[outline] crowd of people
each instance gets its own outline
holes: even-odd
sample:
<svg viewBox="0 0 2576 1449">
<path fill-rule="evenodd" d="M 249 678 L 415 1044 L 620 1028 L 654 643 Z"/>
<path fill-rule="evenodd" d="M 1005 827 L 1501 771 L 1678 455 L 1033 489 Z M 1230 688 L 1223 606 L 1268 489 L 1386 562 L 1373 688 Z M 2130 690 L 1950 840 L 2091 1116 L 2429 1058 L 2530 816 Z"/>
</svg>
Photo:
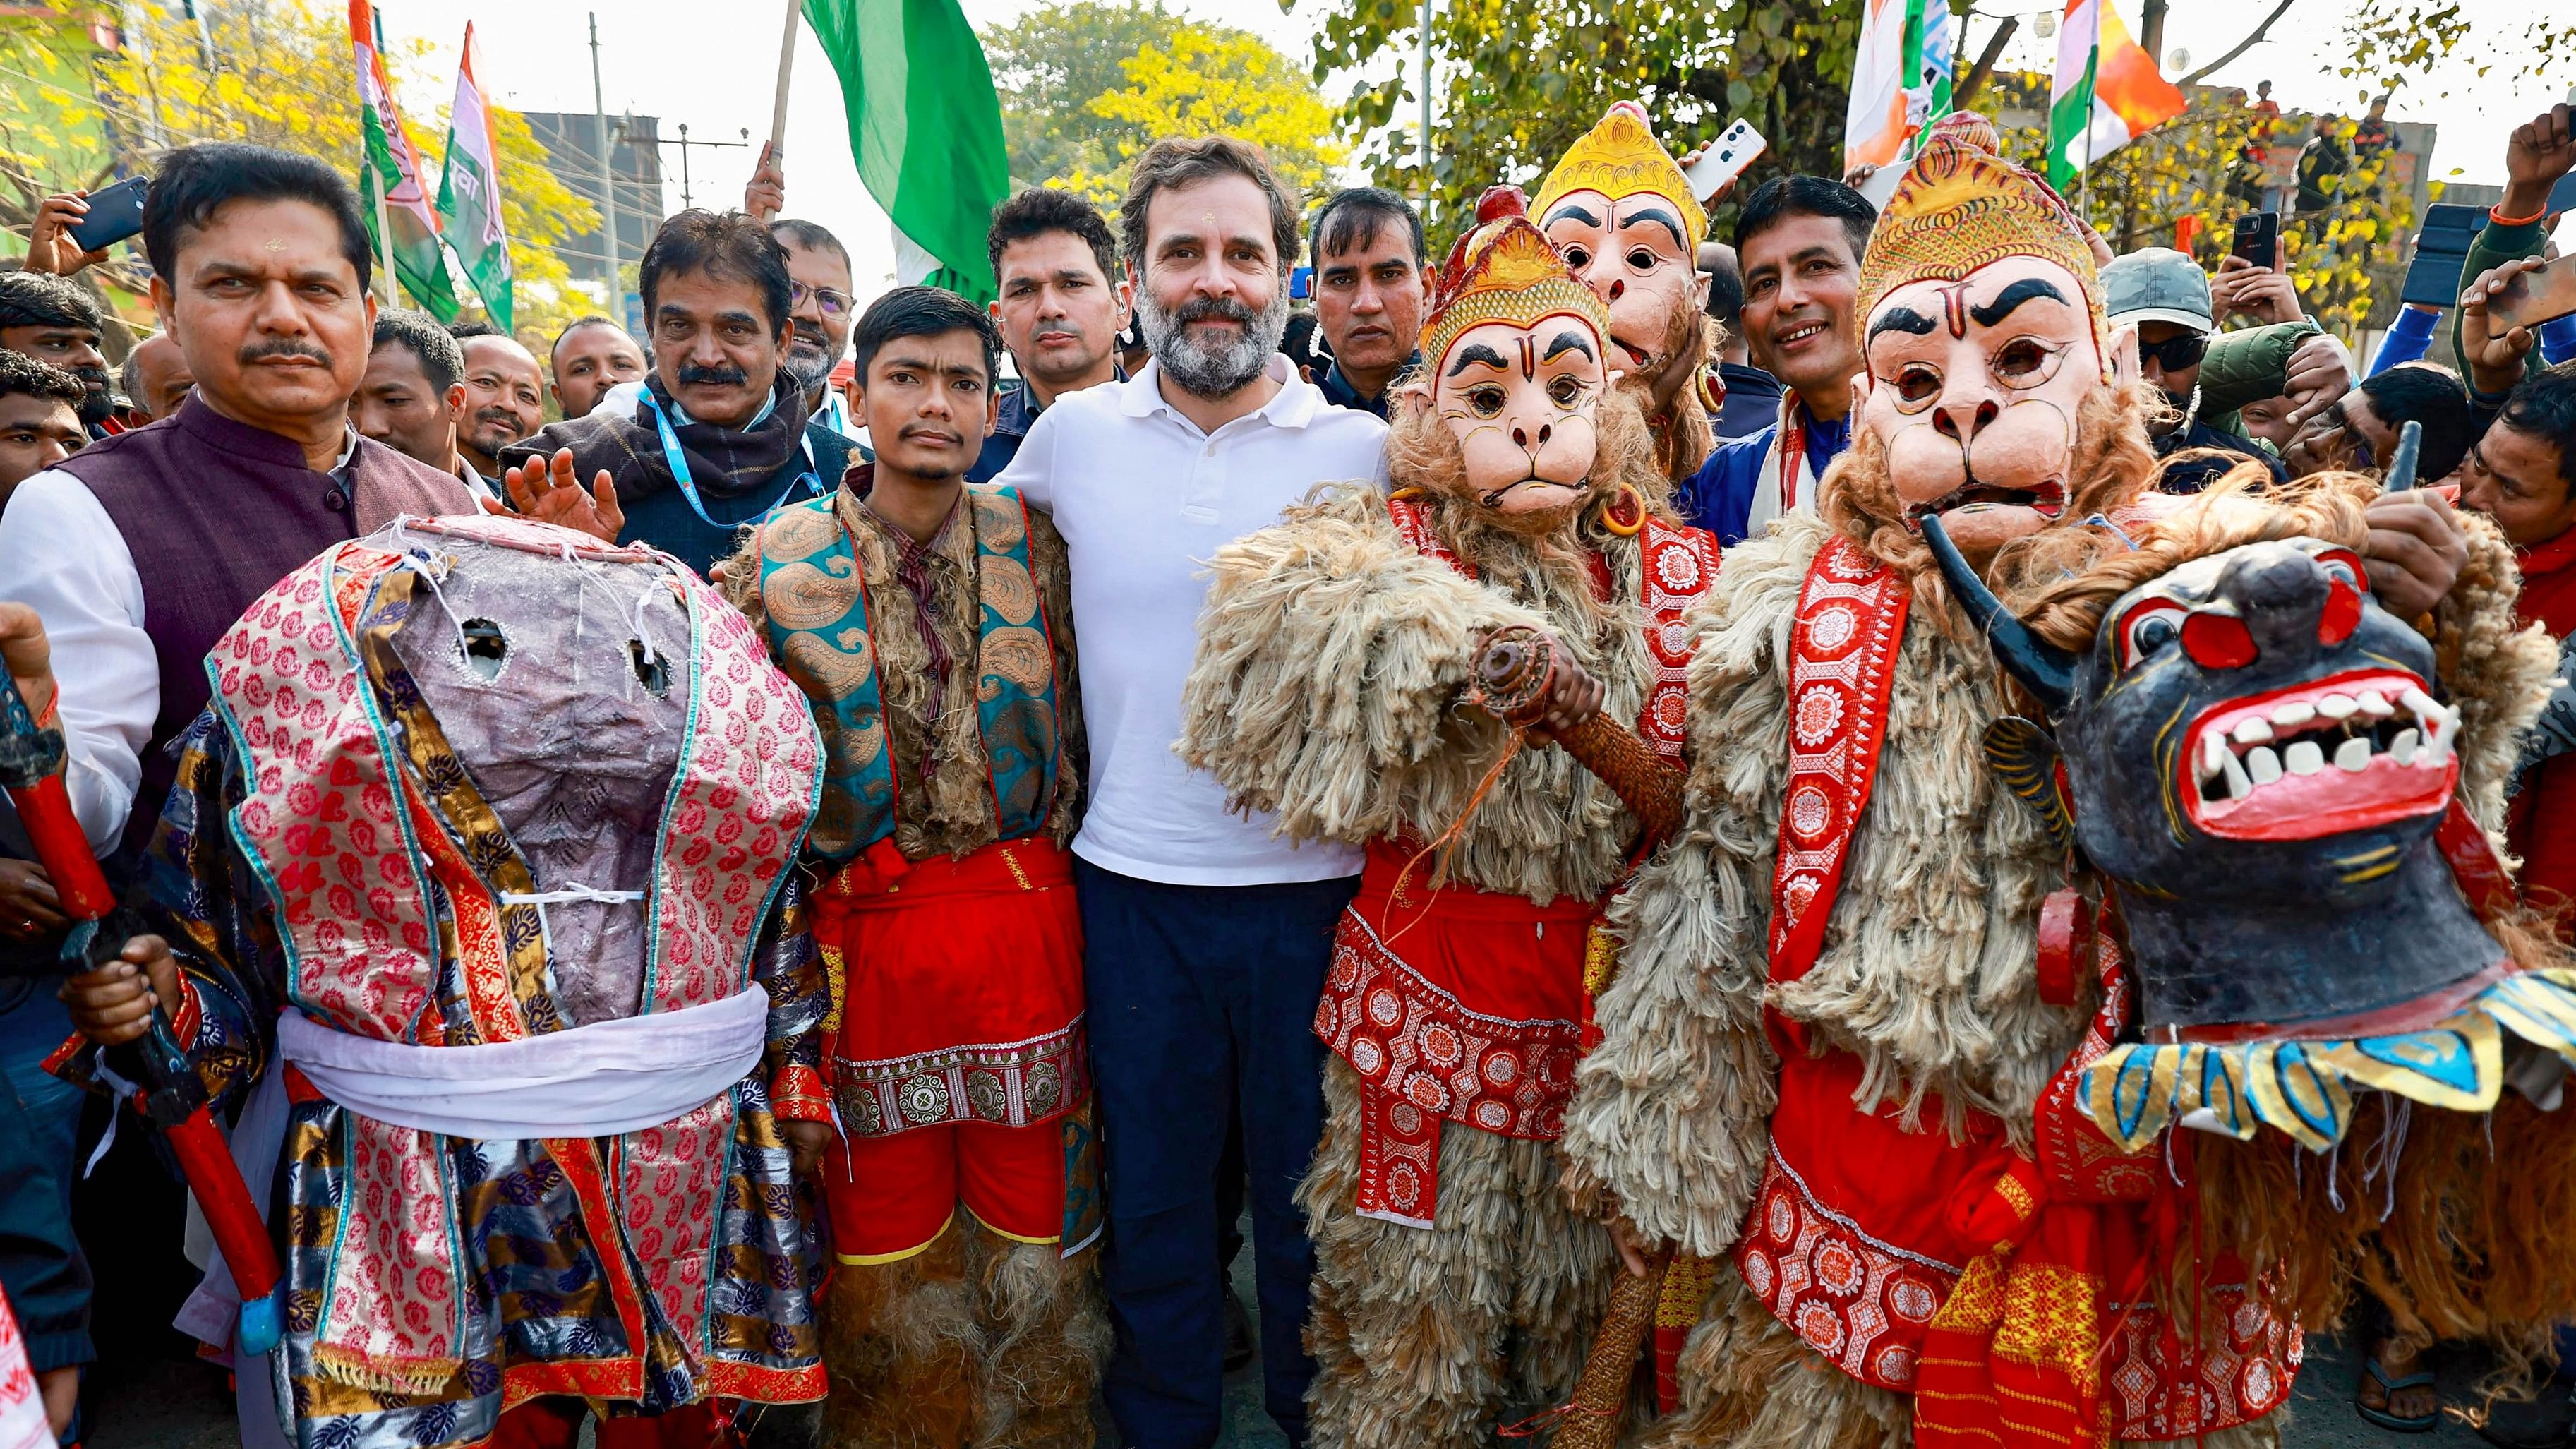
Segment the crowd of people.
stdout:
<svg viewBox="0 0 2576 1449">
<path fill-rule="evenodd" d="M 2576 165 L 2570 105 L 2517 127 L 2456 308 L 2407 307 L 2364 367 L 2306 312 L 2287 268 L 2106 246 L 1967 114 L 1944 120 L 1885 212 L 1838 178 L 1777 174 L 1747 188 L 1723 239 L 1644 112 L 1620 105 L 1524 195 L 1497 187 L 1444 249 L 1403 195 L 1356 186 L 1308 206 L 1254 145 L 1166 138 L 1137 158 L 1117 213 L 1038 187 L 993 210 L 989 308 L 922 286 L 862 297 L 844 244 L 786 210 L 786 176 L 765 159 L 737 211 L 682 210 L 641 253 L 642 338 L 597 315 L 535 340 L 383 305 L 358 197 L 326 164 L 244 144 L 180 148 L 153 171 L 142 236 L 157 324 L 111 371 L 75 194 L 50 201 L 0 294 L 0 651 L 82 842 L 144 924 L 97 949 L 34 824 L 0 820 L 0 1280 L 50 1436 L 78 1442 L 95 1238 L 71 1210 L 105 1098 L 132 1096 L 130 1046 L 158 1021 L 216 1107 L 282 1270 L 285 1340 L 265 1359 L 241 1339 L 242 1266 L 211 1250 L 180 1322 L 233 1370 L 245 1445 L 702 1446 L 802 1422 L 838 1446 L 1211 1446 L 1226 1372 L 1257 1357 L 1269 1416 L 1295 1445 L 1468 1447 L 1511 1425 L 1697 1445 L 1964 1443 L 1995 1393 L 2082 1406 L 2082 1442 L 2273 1435 L 2309 1320 L 2233 1282 L 2218 1346 L 2173 1358 L 2196 1315 L 2178 1300 L 2103 1324 L 2120 1371 L 1933 1393 L 1995 1229 L 1993 1200 L 2049 1196 L 2053 1132 L 2116 1164 L 2172 1153 L 2050 1117 L 2053 1083 L 2137 1033 L 2106 893 L 2070 928 L 2040 919 L 2080 852 L 2017 812 L 2070 776 L 1958 774 L 1992 716 L 2037 716 L 2082 776 L 2070 679 L 2103 608 L 2194 536 L 2260 548 L 2344 530 L 2316 580 L 2443 644 L 2414 756 L 2452 698 L 2576 637 L 2576 321 L 2498 326 L 2489 302 L 2550 256 L 2550 189 Z M 2576 701 L 2565 683 L 2484 775 L 2520 905 L 2564 926 L 2576 891 Z M 2439 1409 L 2420 1357 L 2452 1324 L 2366 1273 L 2378 1308 L 2357 1403 L 2383 1426 L 2427 1428 Z M 2017 667 L 2002 626 L 1939 623 L 1979 595 L 1957 553 L 2056 613 Z M 2316 763 L 2213 736 L 2199 785 L 2238 798 Z M 2567 1386 L 2530 1371 L 2541 1406 L 2489 1425 L 2510 1449 L 2569 1443 Z M 2297 587 L 2190 605 L 2272 651 Z M 2219 657 L 2176 607 L 2163 635 L 2124 613 L 2117 648 Z M 1247 1220 L 1262 1333 L 1228 1286 Z M 2074 931 L 2069 995 L 2021 1001 Z M 2070 593 L 2102 567 L 2129 572 L 2086 610 Z M 2464 651 L 2455 614 L 2511 615 Z"/>
</svg>

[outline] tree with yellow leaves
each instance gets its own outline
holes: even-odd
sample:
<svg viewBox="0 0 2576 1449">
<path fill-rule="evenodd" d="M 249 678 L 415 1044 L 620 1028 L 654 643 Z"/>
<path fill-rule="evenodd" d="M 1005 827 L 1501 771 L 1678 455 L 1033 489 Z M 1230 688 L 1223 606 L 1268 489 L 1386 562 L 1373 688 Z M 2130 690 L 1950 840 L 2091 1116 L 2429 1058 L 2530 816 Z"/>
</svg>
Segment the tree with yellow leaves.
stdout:
<svg viewBox="0 0 2576 1449">
<path fill-rule="evenodd" d="M 160 152 L 196 142 L 234 139 L 311 155 L 354 177 L 365 153 L 345 10 L 323 13 L 300 0 L 258 0 L 201 8 L 202 20 L 149 1 L 125 9 L 129 24 L 108 29 L 91 0 L 44 0 L 39 10 L 0 23 L 0 225 L 23 235 L 44 193 L 98 187 L 119 170 L 147 172 Z M 564 323 L 597 307 L 571 286 L 558 246 L 597 224 L 595 208 L 561 184 L 522 115 L 495 107 L 493 140 L 514 272 L 518 330 L 542 345 Z M 449 94 L 453 85 L 423 74 L 432 47 L 415 41 L 387 51 L 398 85 L 414 98 Z M 443 157 L 446 109 L 414 106 L 405 123 L 433 189 Z M 119 256 L 93 281 L 131 312 L 146 279 L 139 260 Z"/>
<path fill-rule="evenodd" d="M 1061 185 L 1113 206 L 1123 194 L 1131 161 L 1158 137 L 1226 134 L 1260 144 L 1284 176 L 1309 192 L 1323 188 L 1347 153 L 1326 140 L 1338 115 L 1298 64 L 1249 31 L 1176 17 L 1158 0 L 1149 5 L 1083 0 L 1058 0 L 981 34 L 1002 103 L 1011 174 L 1015 183 Z"/>
</svg>

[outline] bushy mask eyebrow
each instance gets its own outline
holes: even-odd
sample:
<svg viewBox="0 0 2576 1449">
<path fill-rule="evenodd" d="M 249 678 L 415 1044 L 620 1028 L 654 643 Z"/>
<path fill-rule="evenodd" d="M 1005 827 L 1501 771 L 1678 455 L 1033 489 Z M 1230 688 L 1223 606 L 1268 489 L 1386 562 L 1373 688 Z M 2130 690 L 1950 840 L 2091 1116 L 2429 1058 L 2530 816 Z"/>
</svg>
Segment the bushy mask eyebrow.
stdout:
<svg viewBox="0 0 2576 1449">
<path fill-rule="evenodd" d="M 1568 203 L 1559 206 L 1545 217 L 1542 223 L 1542 229 L 1560 220 L 1574 220 L 1595 228 L 1601 225 L 1601 219 L 1590 211 L 1576 204 Z"/>
<path fill-rule="evenodd" d="M 1917 335 L 1929 335 L 1936 331 L 1939 324 L 1935 319 L 1905 307 L 1892 307 L 1870 325 L 1869 336 L 1870 341 L 1885 332 L 1899 332 Z"/>
<path fill-rule="evenodd" d="M 1461 349 L 1446 372 L 1445 376 L 1454 377 L 1472 364 L 1482 364 L 1498 369 L 1508 369 L 1508 362 L 1498 351 L 1481 343 L 1472 343 Z"/>
<path fill-rule="evenodd" d="M 1558 334 L 1548 346 L 1541 360 L 1551 361 L 1561 354 L 1570 351 L 1580 352 L 1586 359 L 1598 362 L 1598 357 L 1589 341 L 1576 331 L 1568 330 Z"/>
<path fill-rule="evenodd" d="M 2008 285 L 1989 303 L 1969 308 L 1969 317 L 1982 326 L 1993 327 L 2025 302 L 2035 297 L 2044 297 L 2065 304 L 2067 299 L 2055 285 L 2043 278 L 2023 278 Z"/>
<path fill-rule="evenodd" d="M 1618 224 L 1620 230 L 1639 223 L 1651 221 L 1664 227 L 1672 236 L 1677 246 L 1685 251 L 1689 250 L 1689 243 L 1684 239 L 1682 226 L 1678 218 L 1662 208 L 1654 207 L 1643 207 L 1621 219 Z"/>
</svg>

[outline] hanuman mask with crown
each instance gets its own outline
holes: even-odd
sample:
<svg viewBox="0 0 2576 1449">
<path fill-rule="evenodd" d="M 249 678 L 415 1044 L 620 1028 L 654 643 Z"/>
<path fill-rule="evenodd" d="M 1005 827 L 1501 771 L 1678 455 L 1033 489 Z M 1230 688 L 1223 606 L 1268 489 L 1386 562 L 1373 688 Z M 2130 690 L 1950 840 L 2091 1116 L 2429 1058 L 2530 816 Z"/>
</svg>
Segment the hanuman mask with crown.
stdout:
<svg viewBox="0 0 2576 1449">
<path fill-rule="evenodd" d="M 1556 248 L 1528 219 L 1519 189 L 1497 186 L 1479 201 L 1477 227 L 1458 242 L 1436 278 L 1434 305 L 1419 339 L 1431 414 L 1455 440 L 1463 462 L 1463 486 L 1484 516 L 1523 531 L 1557 527 L 1616 484 L 1600 412 L 1616 375 L 1609 308 L 1576 278 Z"/>
<path fill-rule="evenodd" d="M 2119 346 L 2106 323 L 2089 231 L 2044 180 L 1974 144 L 1973 129 L 1939 130 L 1909 168 L 1879 219 L 1862 262 L 1858 293 L 1866 365 L 1855 410 L 1857 430 L 1880 458 L 1906 523 L 1941 513 L 1955 536 L 1999 542 L 2034 530 L 2062 517 L 2085 481 L 2078 478 L 2079 421 L 2089 396 L 2126 373 Z"/>
<path fill-rule="evenodd" d="M 1696 248 L 1706 233 L 1707 218 L 1678 164 L 1654 137 L 1644 110 L 1632 100 L 1614 103 L 1597 125 L 1574 143 L 1546 176 L 1530 206 L 1539 227 L 1563 254 L 1574 274 L 1609 306 L 1611 340 L 1621 351 L 1616 365 L 1645 383 L 1659 378 L 1676 365 L 1701 361 L 1703 285 L 1696 268 Z"/>
</svg>

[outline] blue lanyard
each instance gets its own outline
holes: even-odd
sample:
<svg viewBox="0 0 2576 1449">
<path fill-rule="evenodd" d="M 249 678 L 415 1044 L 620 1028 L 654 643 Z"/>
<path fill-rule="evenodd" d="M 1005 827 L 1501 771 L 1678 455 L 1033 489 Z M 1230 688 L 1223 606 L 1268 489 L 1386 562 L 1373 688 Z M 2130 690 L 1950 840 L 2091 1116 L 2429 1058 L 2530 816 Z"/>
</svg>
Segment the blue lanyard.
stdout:
<svg viewBox="0 0 2576 1449">
<path fill-rule="evenodd" d="M 694 486 L 692 474 L 673 427 L 657 398 L 648 387 L 642 393 L 643 402 L 654 414 L 665 458 L 680 493 L 702 523 L 713 529 L 730 530 L 741 525 L 717 522 L 708 515 Z M 812 457 L 810 438 L 804 437 L 800 426 L 800 441 L 807 467 L 760 515 L 764 518 L 781 506 L 802 487 L 819 496 L 823 493 Z"/>
</svg>

